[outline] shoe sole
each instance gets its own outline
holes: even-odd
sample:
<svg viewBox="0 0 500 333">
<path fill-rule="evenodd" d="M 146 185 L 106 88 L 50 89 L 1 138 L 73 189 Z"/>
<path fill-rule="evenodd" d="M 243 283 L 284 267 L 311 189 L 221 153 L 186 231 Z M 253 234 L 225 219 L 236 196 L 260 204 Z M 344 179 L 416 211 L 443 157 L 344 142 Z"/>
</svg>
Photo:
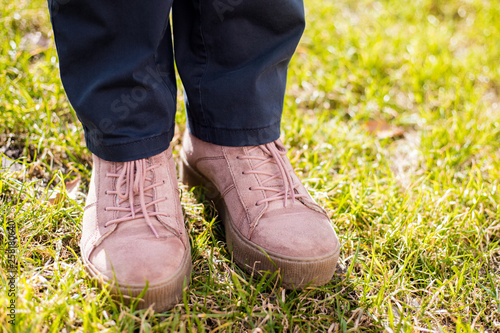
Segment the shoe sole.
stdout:
<svg viewBox="0 0 500 333">
<path fill-rule="evenodd" d="M 179 269 L 168 279 L 148 286 L 148 288 L 138 301 L 136 309 L 145 309 L 151 306 L 155 312 L 163 312 L 172 308 L 182 300 L 182 296 L 184 285 L 188 286 L 192 267 L 190 249 L 186 249 L 185 253 Z M 125 304 L 130 305 L 144 290 L 147 285 L 128 285 L 116 283 L 116 282 L 99 272 L 95 266 L 90 263 L 87 259 L 83 258 L 85 269 L 90 276 L 97 281 L 100 287 L 108 289 L 114 299 L 122 300 Z"/>
<path fill-rule="evenodd" d="M 340 251 L 339 245 L 332 253 L 322 257 L 302 258 L 291 257 L 265 250 L 256 244 L 250 241 L 246 238 L 235 228 L 228 210 L 215 185 L 189 165 L 183 153 L 181 153 L 180 177 L 182 182 L 191 188 L 201 186 L 205 188 L 205 196 L 215 203 L 216 208 L 224 224 L 227 245 L 233 256 L 234 261 L 249 274 L 267 272 L 273 273 L 279 270 L 282 281 L 282 286 L 286 289 L 291 289 L 300 290 L 308 286 L 318 286 L 323 285 L 330 281 L 334 274 Z"/>
</svg>

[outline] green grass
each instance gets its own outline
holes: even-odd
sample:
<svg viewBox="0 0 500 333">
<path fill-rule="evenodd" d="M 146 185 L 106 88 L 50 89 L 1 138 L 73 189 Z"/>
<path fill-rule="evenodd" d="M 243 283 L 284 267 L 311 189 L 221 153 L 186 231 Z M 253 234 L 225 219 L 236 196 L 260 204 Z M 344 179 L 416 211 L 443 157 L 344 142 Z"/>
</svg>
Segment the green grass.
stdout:
<svg viewBox="0 0 500 333">
<path fill-rule="evenodd" d="M 185 292 L 183 302 L 167 313 L 141 311 L 112 302 L 108 294 L 95 286 L 84 273 L 78 247 L 83 207 L 91 170 L 90 155 L 83 144 L 83 132 L 65 96 L 58 76 L 57 57 L 44 0 L 0 0 L 0 150 L 3 162 L 0 171 L 0 228 L 3 249 L 7 247 L 7 225 L 15 220 L 18 245 L 17 315 L 15 328 L 8 324 L 8 291 L 4 286 L 0 292 L 0 328 L 22 332 L 80 332 L 243 331 L 312 331 L 466 332 L 473 331 L 500 332 L 500 66 L 500 7 L 495 0 L 452 0 L 378 1 L 368 0 L 306 1 L 308 27 L 290 67 L 288 89 L 282 127 L 290 158 L 312 194 L 327 210 L 343 245 L 336 276 L 325 286 L 297 292 L 283 290 L 277 278 L 264 279 L 245 275 L 233 262 L 225 247 L 223 231 L 213 207 L 183 188 L 182 201 L 193 247 L 193 271 L 191 285 Z M 63 191 L 64 182 L 79 176 L 83 179 L 78 194 L 52 205 L 45 199 L 54 191 Z M 385 136 L 367 129 L 370 120 L 398 129 L 399 134 Z M 2 287 L 7 283 L 7 256 L 4 250 L 0 254 Z M 179 96 L 178 135 L 184 130 L 183 104 Z M 176 135 L 173 148 L 177 155 L 181 143 Z"/>
</svg>

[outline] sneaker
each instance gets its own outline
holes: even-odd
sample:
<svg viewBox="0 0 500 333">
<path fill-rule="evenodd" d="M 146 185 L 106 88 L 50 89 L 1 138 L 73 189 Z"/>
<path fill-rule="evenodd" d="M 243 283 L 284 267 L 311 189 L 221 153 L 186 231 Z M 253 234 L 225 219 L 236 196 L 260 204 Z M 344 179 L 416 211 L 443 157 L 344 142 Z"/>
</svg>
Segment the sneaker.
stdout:
<svg viewBox="0 0 500 333">
<path fill-rule="evenodd" d="M 330 281 L 335 271 L 340 249 L 340 244 L 327 214 L 311 197 L 295 173 L 286 155 L 286 149 L 279 140 L 263 145 L 247 147 L 233 147 L 221 146 L 204 142 L 186 132 L 183 141 L 181 173 L 181 180 L 190 187 L 204 186 L 208 197 L 213 199 L 224 224 L 227 243 L 233 254 L 234 261 L 249 273 L 264 271 L 280 271 L 283 286 L 288 289 L 301 289 L 305 287 L 322 285 Z"/>
<path fill-rule="evenodd" d="M 175 165 L 170 148 L 164 152 L 152 157 L 128 162 L 108 162 L 93 155 L 93 170 L 83 220 L 83 229 L 80 244 L 83 262 L 88 273 L 99 281 L 100 285 L 109 288 L 112 295 L 121 295 L 127 303 L 147 289 L 136 307 L 142 309 L 152 306 L 155 311 L 161 312 L 171 308 L 181 300 L 184 283 L 189 283 L 191 268 L 190 246 L 184 224 L 179 195 Z"/>
</svg>

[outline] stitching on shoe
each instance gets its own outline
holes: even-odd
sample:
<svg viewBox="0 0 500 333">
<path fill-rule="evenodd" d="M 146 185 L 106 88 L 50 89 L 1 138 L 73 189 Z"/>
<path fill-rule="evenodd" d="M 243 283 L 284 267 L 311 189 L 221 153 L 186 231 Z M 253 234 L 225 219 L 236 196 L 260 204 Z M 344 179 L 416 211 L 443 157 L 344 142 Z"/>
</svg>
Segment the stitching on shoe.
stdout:
<svg viewBox="0 0 500 333">
<path fill-rule="evenodd" d="M 235 184 L 234 183 L 232 184 L 226 188 L 223 192 L 222 191 L 220 195 L 223 199 L 231 190 L 236 188 Z"/>
</svg>

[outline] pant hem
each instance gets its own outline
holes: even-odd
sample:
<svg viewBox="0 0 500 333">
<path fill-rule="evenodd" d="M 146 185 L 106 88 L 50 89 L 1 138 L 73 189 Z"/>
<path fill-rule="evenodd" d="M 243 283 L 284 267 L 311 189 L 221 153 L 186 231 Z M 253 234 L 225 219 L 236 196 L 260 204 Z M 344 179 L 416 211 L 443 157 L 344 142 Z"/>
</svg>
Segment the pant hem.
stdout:
<svg viewBox="0 0 500 333">
<path fill-rule="evenodd" d="M 274 123 L 265 127 L 254 129 L 230 129 L 205 126 L 188 119 L 188 129 L 192 135 L 203 141 L 218 145 L 235 147 L 260 145 L 272 142 L 276 140 L 280 137 L 280 121 Z"/>
<path fill-rule="evenodd" d="M 97 156 L 102 159 L 113 162 L 126 162 L 151 157 L 156 155 L 166 150 L 169 146 L 174 134 L 174 128 L 170 131 L 156 136 L 127 143 L 107 145 L 102 143 L 97 144 L 91 139 L 86 138 L 86 144 L 89 150 Z"/>
</svg>

